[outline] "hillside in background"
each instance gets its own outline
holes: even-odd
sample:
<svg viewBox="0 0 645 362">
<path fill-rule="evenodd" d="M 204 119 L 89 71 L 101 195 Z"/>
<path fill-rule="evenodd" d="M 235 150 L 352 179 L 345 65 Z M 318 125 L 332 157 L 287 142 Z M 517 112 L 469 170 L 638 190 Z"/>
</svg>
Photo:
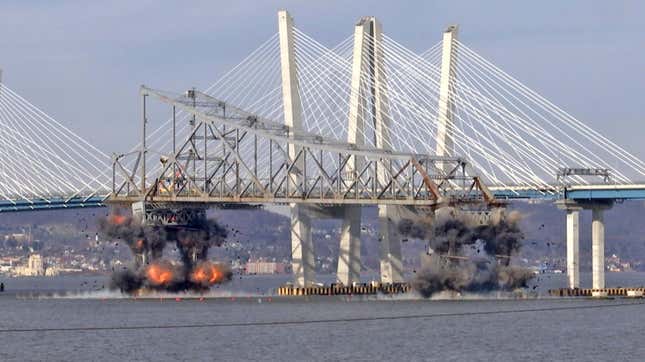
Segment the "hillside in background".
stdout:
<svg viewBox="0 0 645 362">
<path fill-rule="evenodd" d="M 565 218 L 565 212 L 556 208 L 552 203 L 538 203 L 514 202 L 510 208 L 520 211 L 523 216 L 521 224 L 526 237 L 522 254 L 530 258 L 536 258 L 540 256 L 548 256 L 553 259 L 561 258 L 564 266 L 564 260 L 566 253 Z M 645 203 L 638 201 L 626 201 L 622 203 L 616 203 L 613 208 L 605 211 L 605 256 L 615 254 L 624 260 L 630 261 L 635 264 L 641 263 L 641 270 L 645 259 L 645 224 L 643 219 L 645 215 Z M 583 210 L 580 214 L 580 260 L 582 268 L 591 268 L 591 210 Z"/>
<path fill-rule="evenodd" d="M 41 250 L 52 255 L 72 249 L 89 254 L 98 253 L 97 248 L 92 246 L 97 234 L 97 219 L 107 214 L 107 209 L 83 209 L 4 214 L 0 222 L 0 243 L 3 255 L 14 254 L 16 247 L 31 242 L 31 250 Z M 227 242 L 221 247 L 212 249 L 213 258 L 243 262 L 253 259 L 264 259 L 289 262 L 291 249 L 288 217 L 263 209 L 247 209 L 225 210 L 214 209 L 208 213 L 229 231 Z M 519 256 L 528 259 L 532 265 L 543 261 L 556 268 L 564 268 L 566 251 L 565 232 L 565 213 L 550 203 L 537 203 L 515 202 L 508 207 L 523 214 L 521 225 L 526 238 Z M 645 269 L 645 225 L 643 218 L 645 208 L 642 202 L 625 202 L 616 205 L 605 213 L 606 229 L 606 256 L 615 254 L 639 269 Z M 335 271 L 341 220 L 314 220 L 313 237 L 318 270 L 331 272 Z M 363 212 L 362 242 L 361 249 L 364 270 L 376 270 L 378 266 L 378 250 L 376 208 L 368 206 Z M 581 265 L 584 270 L 590 268 L 591 252 L 591 211 L 582 211 L 580 222 Z M 426 244 L 423 240 L 404 239 L 403 247 L 404 263 L 413 269 L 419 262 L 419 254 L 426 250 Z M 122 249 L 120 253 L 102 255 L 106 263 L 115 255 L 125 258 L 129 257 L 127 250 Z M 31 240 L 12 240 L 8 235 L 31 233 Z M 22 249 L 28 253 L 29 246 Z"/>
</svg>

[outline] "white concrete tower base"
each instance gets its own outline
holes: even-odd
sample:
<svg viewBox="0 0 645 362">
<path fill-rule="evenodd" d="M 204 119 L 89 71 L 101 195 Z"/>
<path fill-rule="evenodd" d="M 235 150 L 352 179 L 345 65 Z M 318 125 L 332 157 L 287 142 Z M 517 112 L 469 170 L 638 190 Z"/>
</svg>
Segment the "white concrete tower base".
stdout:
<svg viewBox="0 0 645 362">
<path fill-rule="evenodd" d="M 315 263 L 312 239 L 311 236 L 311 219 L 302 205 L 296 204 L 291 204 L 291 222 L 292 266 L 294 277 L 294 286 L 299 287 L 307 286 L 313 283 L 315 279 Z"/>
<path fill-rule="evenodd" d="M 603 216 L 604 209 L 599 207 L 594 207 L 592 210 L 592 289 L 600 289 L 605 288 L 605 271 L 604 258 L 605 230 Z"/>
<path fill-rule="evenodd" d="M 361 263 L 360 259 L 361 229 L 361 210 L 360 206 L 349 205 L 344 208 L 343 222 L 341 230 L 339 254 L 337 272 L 337 281 L 345 285 L 351 285 L 360 282 L 360 275 Z"/>
<path fill-rule="evenodd" d="M 401 256 L 401 238 L 398 232 L 398 229 L 393 217 L 394 206 L 386 205 L 378 205 L 379 231 L 378 237 L 380 249 L 380 264 L 381 282 L 385 283 L 404 282 Z"/>
<path fill-rule="evenodd" d="M 566 244 L 567 266 L 568 288 L 580 288 L 579 253 L 579 210 L 575 209 L 568 209 L 566 219 Z"/>
</svg>

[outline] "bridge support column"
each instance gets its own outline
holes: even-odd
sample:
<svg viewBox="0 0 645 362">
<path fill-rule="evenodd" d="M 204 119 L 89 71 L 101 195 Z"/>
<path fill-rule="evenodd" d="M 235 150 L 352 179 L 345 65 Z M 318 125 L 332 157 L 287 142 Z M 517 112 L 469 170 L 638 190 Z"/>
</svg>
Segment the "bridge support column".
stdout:
<svg viewBox="0 0 645 362">
<path fill-rule="evenodd" d="M 395 207 L 384 205 L 380 205 L 378 210 L 379 228 L 378 238 L 380 246 L 380 278 L 382 283 L 387 283 L 404 282 L 401 255 L 401 240 L 393 213 Z"/>
<path fill-rule="evenodd" d="M 568 287 L 573 289 L 580 287 L 579 247 L 579 215 L 581 210 L 587 206 L 574 201 L 565 199 L 555 202 L 558 208 L 566 211 L 566 251 L 567 271 Z"/>
<path fill-rule="evenodd" d="M 341 230 L 337 274 L 337 281 L 345 285 L 351 285 L 360 282 L 360 277 L 361 261 L 360 257 L 361 231 L 361 210 L 360 206 L 353 206 L 345 206 L 343 212 L 343 222 Z"/>
<path fill-rule="evenodd" d="M 293 20 L 287 11 L 278 11 L 278 19 L 280 50 L 284 123 L 295 131 L 302 130 L 302 112 L 299 91 L 295 53 L 295 43 L 293 31 Z M 290 203 L 291 222 L 292 260 L 295 286 L 300 287 L 309 285 L 314 282 L 315 271 L 314 254 L 311 236 L 311 220 L 303 205 Z M 289 190 L 296 190 L 304 174 L 304 163 L 301 158 L 289 174 Z M 294 160 L 301 149 L 291 143 L 288 148 L 288 155 L 290 159 Z"/>
<path fill-rule="evenodd" d="M 605 231 L 603 215 L 604 211 L 612 207 L 614 200 L 574 200 L 566 199 L 561 200 L 556 203 L 559 208 L 567 211 L 567 266 L 568 282 L 569 288 L 576 288 L 580 287 L 579 273 L 579 210 L 584 209 L 592 209 L 592 289 L 601 289 L 605 288 L 605 254 L 604 250 L 605 238 Z M 597 292 L 593 296 L 603 296 L 603 293 Z"/>
<path fill-rule="evenodd" d="M 291 228 L 292 266 L 294 277 L 294 286 L 299 287 L 309 286 L 315 279 L 315 263 L 312 238 L 311 235 L 311 218 L 308 214 L 304 205 L 294 204 L 291 207 Z"/>
<path fill-rule="evenodd" d="M 566 224 L 566 242 L 567 266 L 568 288 L 580 288 L 579 253 L 579 209 L 571 208 L 567 209 Z"/>
<path fill-rule="evenodd" d="M 605 231 L 603 214 L 604 210 L 602 207 L 594 207 L 592 210 L 592 289 L 600 289 L 605 288 L 605 272 L 604 257 Z"/>
<path fill-rule="evenodd" d="M 454 84 L 456 64 L 456 57 L 455 42 L 457 38 L 458 28 L 455 24 L 447 28 L 443 35 L 442 46 L 442 53 L 438 109 L 438 119 L 436 139 L 436 156 L 452 156 L 454 152 L 454 124 L 453 115 L 455 106 L 454 101 Z M 444 163 L 442 167 L 445 172 L 450 165 Z"/>
</svg>

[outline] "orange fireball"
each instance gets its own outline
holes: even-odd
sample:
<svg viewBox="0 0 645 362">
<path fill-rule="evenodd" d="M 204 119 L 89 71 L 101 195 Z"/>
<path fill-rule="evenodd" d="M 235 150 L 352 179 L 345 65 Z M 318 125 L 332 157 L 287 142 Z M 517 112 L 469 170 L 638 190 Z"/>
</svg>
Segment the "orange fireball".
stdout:
<svg viewBox="0 0 645 362">
<path fill-rule="evenodd" d="M 203 262 L 196 266 L 190 276 L 191 281 L 199 284 L 206 285 L 211 285 L 222 282 L 224 278 L 224 274 L 220 268 L 220 267 L 216 265 L 209 262 Z"/>
<path fill-rule="evenodd" d="M 149 265 L 146 271 L 147 278 L 151 284 L 156 285 L 168 285 L 173 279 L 173 271 L 170 265 L 163 264 L 159 263 L 154 263 Z"/>
<path fill-rule="evenodd" d="M 116 214 L 112 214 L 110 217 L 110 223 L 117 225 L 121 225 L 122 224 L 126 221 L 126 217 L 122 215 Z"/>
<path fill-rule="evenodd" d="M 211 270 L 211 277 L 209 278 L 209 282 L 212 284 L 218 283 L 222 281 L 224 276 L 220 269 L 216 268 L 218 267 L 213 266 Z"/>
<path fill-rule="evenodd" d="M 192 272 L 191 276 L 191 280 L 195 282 L 201 283 L 206 282 L 209 278 L 208 274 L 207 273 L 207 269 L 203 267 L 199 266 Z"/>
</svg>

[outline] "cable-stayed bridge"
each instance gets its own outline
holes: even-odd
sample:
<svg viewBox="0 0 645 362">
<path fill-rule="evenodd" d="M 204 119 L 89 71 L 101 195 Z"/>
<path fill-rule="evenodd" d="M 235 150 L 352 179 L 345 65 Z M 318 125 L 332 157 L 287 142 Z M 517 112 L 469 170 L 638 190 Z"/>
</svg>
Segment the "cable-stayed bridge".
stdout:
<svg viewBox="0 0 645 362">
<path fill-rule="evenodd" d="M 46 114 L 0 81 L 0 212 L 5 212 L 101 206 L 110 192 L 110 157 Z"/>
<path fill-rule="evenodd" d="M 382 281 L 401 282 L 400 239 L 396 231 L 396 221 L 404 212 L 429 212 L 441 206 L 454 206 L 485 210 L 502 206 L 505 199 L 552 199 L 567 211 L 568 266 L 571 287 L 578 286 L 578 215 L 580 209 L 593 209 L 594 288 L 604 286 L 604 227 L 601 213 L 617 199 L 645 199 L 645 186 L 639 183 L 645 174 L 644 162 L 516 80 L 458 40 L 458 27 L 447 28 L 441 41 L 419 55 L 384 34 L 379 22 L 369 16 L 358 21 L 353 34 L 334 47 L 326 47 L 296 27 L 287 12 L 279 12 L 279 31 L 208 89 L 168 92 L 142 86 L 142 141 L 129 152 L 108 157 L 3 85 L 0 89 L 0 117 L 4 147 L 0 189 L 3 210 L 98 206 L 104 201 L 136 205 L 145 217 L 168 221 L 179 210 L 218 205 L 270 203 L 287 204 L 291 207 L 294 270 L 297 285 L 306 285 L 314 279 L 310 223 L 312 217 L 335 217 L 343 219 L 338 277 L 346 285 L 358 280 L 360 268 L 360 206 L 379 205 Z"/>
</svg>

